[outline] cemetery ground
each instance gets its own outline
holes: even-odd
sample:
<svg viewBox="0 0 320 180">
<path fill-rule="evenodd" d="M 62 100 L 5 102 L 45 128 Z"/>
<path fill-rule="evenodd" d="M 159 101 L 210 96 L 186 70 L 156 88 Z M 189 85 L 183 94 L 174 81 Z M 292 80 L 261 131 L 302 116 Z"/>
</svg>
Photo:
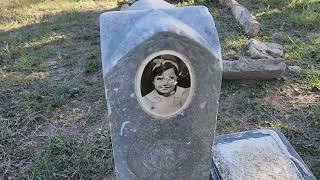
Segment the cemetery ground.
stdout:
<svg viewBox="0 0 320 180">
<path fill-rule="evenodd" d="M 102 0 L 91 1 L 59 0 L 50 1 L 40 0 L 6 0 L 0 2 L 0 149 L 0 179 L 110 179 L 113 175 L 112 147 L 108 122 L 106 114 L 107 108 L 102 77 L 98 18 L 100 13 L 112 10 L 118 10 L 122 2 Z M 220 100 L 217 128 L 217 135 L 259 128 L 272 127 L 279 129 L 286 136 L 317 178 L 320 178 L 320 33 L 320 2 L 316 0 L 240 0 L 241 4 L 246 7 L 256 16 L 262 27 L 256 38 L 262 41 L 279 43 L 285 46 L 283 58 L 288 65 L 299 65 L 303 70 L 298 73 L 287 73 L 280 79 L 268 81 L 223 81 Z M 190 0 L 183 3 L 175 1 L 176 6 L 198 4 L 207 6 L 214 17 L 222 47 L 223 60 L 236 60 L 247 56 L 246 49 L 247 37 L 238 23 L 234 20 L 230 10 L 215 1 L 200 0 L 195 2 Z"/>
</svg>

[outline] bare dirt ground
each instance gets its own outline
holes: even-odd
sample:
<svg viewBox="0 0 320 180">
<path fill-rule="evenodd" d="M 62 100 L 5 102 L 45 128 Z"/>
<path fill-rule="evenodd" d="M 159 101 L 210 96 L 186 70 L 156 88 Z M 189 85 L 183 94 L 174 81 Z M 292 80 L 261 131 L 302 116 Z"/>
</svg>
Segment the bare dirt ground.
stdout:
<svg viewBox="0 0 320 180">
<path fill-rule="evenodd" d="M 101 67 L 98 17 L 101 12 L 119 9 L 120 2 L 115 1 L 89 0 L 76 1 L 70 0 L 14 0 L 1 2 L 0 11 L 0 179 L 110 179 L 114 176 L 110 132 L 106 115 L 107 108 L 105 98 Z M 288 65 L 298 65 L 304 70 L 297 74 L 285 74 L 283 78 L 270 81 L 223 81 L 220 99 L 217 134 L 231 133 L 258 128 L 274 127 L 283 132 L 316 176 L 320 178 L 320 34 L 320 2 L 312 0 L 297 1 L 289 0 L 256 0 L 239 1 L 256 16 L 262 27 L 257 39 L 268 42 L 276 42 L 285 46 L 283 58 Z M 235 60 L 247 56 L 245 43 L 248 38 L 238 23 L 233 19 L 230 9 L 221 6 L 215 1 L 200 0 L 196 1 L 189 0 L 184 2 L 172 1 L 177 5 L 206 5 L 214 17 L 219 34 L 224 59 Z"/>
</svg>

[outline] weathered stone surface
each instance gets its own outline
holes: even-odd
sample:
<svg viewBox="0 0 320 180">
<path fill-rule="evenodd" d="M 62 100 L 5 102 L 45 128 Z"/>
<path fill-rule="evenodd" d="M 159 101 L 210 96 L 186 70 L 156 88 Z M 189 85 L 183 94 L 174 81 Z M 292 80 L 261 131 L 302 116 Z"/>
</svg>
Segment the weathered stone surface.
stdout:
<svg viewBox="0 0 320 180">
<path fill-rule="evenodd" d="M 203 6 L 174 8 L 166 2 L 153 0 L 140 0 L 124 11 L 110 12 L 101 15 L 101 46 L 103 70 L 108 106 L 108 116 L 112 123 L 112 133 L 113 151 L 117 180 L 173 180 L 180 180 L 209 179 L 210 167 L 212 153 L 211 149 L 215 126 L 222 71 L 222 62 L 219 41 L 213 20 L 207 8 Z M 161 52 L 181 57 L 189 71 L 191 82 L 189 98 L 190 102 L 184 109 L 174 114 L 164 116 L 147 111 L 141 102 L 141 96 L 140 89 L 143 85 L 143 79 L 139 77 L 141 67 L 147 67 L 149 57 L 155 54 L 166 55 Z M 159 10 L 154 4 L 160 4 Z"/>
<path fill-rule="evenodd" d="M 300 73 L 302 69 L 298 66 L 288 66 L 288 71 L 291 73 Z"/>
<path fill-rule="evenodd" d="M 248 36 L 252 37 L 256 36 L 260 29 L 260 23 L 255 20 L 255 19 L 246 8 L 240 5 L 236 5 L 232 7 L 232 11 L 233 15 L 238 22 L 243 26 L 245 31 Z"/>
<path fill-rule="evenodd" d="M 235 0 L 219 0 L 219 2 L 221 5 L 231 7 L 233 5 L 240 4 Z"/>
<path fill-rule="evenodd" d="M 283 53 L 283 46 L 279 44 L 275 43 L 270 43 L 260 42 L 254 39 L 251 39 L 247 41 L 248 53 L 249 53 L 251 58 L 257 59 L 262 58 L 271 58 L 269 59 L 281 57 Z"/>
<path fill-rule="evenodd" d="M 241 179 L 252 180 L 262 179 L 285 180 L 316 180 L 316 179 L 300 157 L 284 136 L 280 132 L 275 129 L 262 129 L 260 130 L 256 130 L 218 136 L 215 141 L 213 149 L 213 158 L 214 164 L 212 172 L 219 172 L 222 179 L 235 180 Z"/>
<path fill-rule="evenodd" d="M 129 4 L 123 4 L 120 9 L 120 11 L 123 11 L 127 9 L 128 7 L 129 9 Z"/>
<path fill-rule="evenodd" d="M 280 60 L 261 59 L 257 60 L 251 59 L 246 60 L 226 61 L 223 61 L 223 79 L 271 79 L 280 78 L 285 71 L 286 69 L 286 64 Z"/>
<path fill-rule="evenodd" d="M 136 2 L 138 0 L 128 0 L 127 2 L 130 4 L 132 4 Z"/>
<path fill-rule="evenodd" d="M 220 4 L 225 5 L 231 8 L 233 16 L 243 27 L 247 35 L 248 35 L 251 37 L 252 37 L 256 36 L 260 29 L 260 23 L 256 21 L 255 17 L 251 15 L 249 11 L 235 0 L 219 0 Z"/>
<path fill-rule="evenodd" d="M 131 8 L 127 10 L 139 10 L 156 9 L 163 9 L 174 8 L 174 6 L 169 3 L 165 2 L 166 1 L 156 0 L 142 0 L 138 1 L 131 6 L 129 7 Z"/>
</svg>

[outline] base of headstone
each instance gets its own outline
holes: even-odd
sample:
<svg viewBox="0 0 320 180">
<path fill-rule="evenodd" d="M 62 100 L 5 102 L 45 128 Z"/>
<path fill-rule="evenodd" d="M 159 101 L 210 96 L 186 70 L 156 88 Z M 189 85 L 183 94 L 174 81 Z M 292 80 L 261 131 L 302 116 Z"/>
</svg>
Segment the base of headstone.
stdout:
<svg viewBox="0 0 320 180">
<path fill-rule="evenodd" d="M 241 179 L 252 180 L 259 179 L 290 180 L 294 179 L 301 180 L 316 180 L 315 177 L 288 141 L 284 135 L 277 130 L 272 128 L 255 130 L 231 134 L 221 135 L 215 138 L 213 150 L 213 159 L 210 179 L 215 180 L 222 180 L 226 179 L 231 180 Z"/>
</svg>

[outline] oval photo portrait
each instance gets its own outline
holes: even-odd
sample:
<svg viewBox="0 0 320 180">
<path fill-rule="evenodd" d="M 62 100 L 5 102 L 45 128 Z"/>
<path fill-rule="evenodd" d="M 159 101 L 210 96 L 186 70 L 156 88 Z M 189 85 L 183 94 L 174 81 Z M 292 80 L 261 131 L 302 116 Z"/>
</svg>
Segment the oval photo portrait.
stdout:
<svg viewBox="0 0 320 180">
<path fill-rule="evenodd" d="M 147 61 L 142 73 L 141 77 L 140 86 L 140 90 L 141 96 L 140 103 L 147 112 L 157 116 L 164 117 L 168 117 L 173 115 L 181 111 L 188 105 L 188 101 L 190 96 L 191 88 L 191 79 L 190 72 L 185 62 L 176 56 L 168 54 L 162 54 L 164 55 L 159 55 Z"/>
</svg>

